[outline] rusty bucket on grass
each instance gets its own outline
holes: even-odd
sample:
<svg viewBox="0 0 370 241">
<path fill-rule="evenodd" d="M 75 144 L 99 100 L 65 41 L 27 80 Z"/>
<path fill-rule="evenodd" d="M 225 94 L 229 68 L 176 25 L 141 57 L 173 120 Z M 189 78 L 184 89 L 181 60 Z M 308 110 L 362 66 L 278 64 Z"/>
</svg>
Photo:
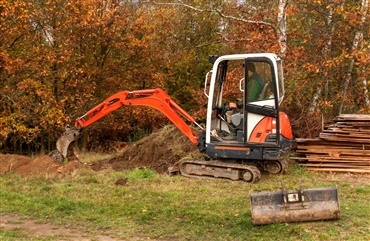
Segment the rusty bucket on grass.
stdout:
<svg viewBox="0 0 370 241">
<path fill-rule="evenodd" d="M 302 189 L 301 184 L 299 190 L 285 190 L 283 183 L 282 184 L 282 190 L 277 192 L 265 192 L 250 194 L 252 221 L 253 225 L 261 225 L 275 223 L 312 221 L 338 219 L 340 216 L 340 212 L 337 187 L 331 187 L 308 189 Z"/>
</svg>

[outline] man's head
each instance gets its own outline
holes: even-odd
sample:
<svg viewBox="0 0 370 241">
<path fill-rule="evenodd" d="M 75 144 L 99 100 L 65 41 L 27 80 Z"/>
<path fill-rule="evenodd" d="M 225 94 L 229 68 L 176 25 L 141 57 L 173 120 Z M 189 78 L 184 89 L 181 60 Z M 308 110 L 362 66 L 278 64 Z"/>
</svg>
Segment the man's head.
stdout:
<svg viewBox="0 0 370 241">
<path fill-rule="evenodd" d="M 254 64 L 252 63 L 247 63 L 247 67 L 249 71 L 254 72 L 252 73 L 256 72 L 256 69 Z"/>
</svg>

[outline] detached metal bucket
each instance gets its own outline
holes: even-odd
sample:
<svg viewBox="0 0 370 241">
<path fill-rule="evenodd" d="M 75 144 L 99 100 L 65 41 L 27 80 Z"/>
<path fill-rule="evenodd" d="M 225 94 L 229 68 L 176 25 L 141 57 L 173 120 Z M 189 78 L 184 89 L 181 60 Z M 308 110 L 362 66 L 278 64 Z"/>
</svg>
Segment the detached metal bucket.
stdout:
<svg viewBox="0 0 370 241">
<path fill-rule="evenodd" d="M 337 187 L 320 188 L 310 189 L 303 189 L 300 186 L 300 190 L 290 191 L 285 190 L 282 184 L 282 191 L 276 192 L 265 192 L 250 194 L 252 221 L 253 225 L 259 225 L 286 222 L 295 222 L 312 221 L 338 219 L 340 215 Z"/>
</svg>

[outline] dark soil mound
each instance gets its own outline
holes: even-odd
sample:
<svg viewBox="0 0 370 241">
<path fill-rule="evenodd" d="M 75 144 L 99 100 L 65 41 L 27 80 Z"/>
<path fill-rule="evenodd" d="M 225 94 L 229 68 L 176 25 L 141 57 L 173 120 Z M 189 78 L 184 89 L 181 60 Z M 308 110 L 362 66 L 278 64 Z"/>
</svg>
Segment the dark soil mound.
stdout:
<svg viewBox="0 0 370 241">
<path fill-rule="evenodd" d="M 198 153 L 198 149 L 174 126 L 166 126 L 160 130 L 142 139 L 137 142 L 126 147 L 120 155 L 113 158 L 103 160 L 90 163 L 83 163 L 76 160 L 70 161 L 65 164 L 56 162 L 54 159 L 46 155 L 33 158 L 20 155 L 0 154 L 0 174 L 9 173 L 15 173 L 25 177 L 34 175 L 61 176 L 74 175 L 82 168 L 91 168 L 92 170 L 99 171 L 105 169 L 111 169 L 119 171 L 136 168 L 149 168 L 153 169 L 159 173 L 166 173 L 170 167 L 184 157 Z"/>
<path fill-rule="evenodd" d="M 174 126 L 166 126 L 159 131 L 152 134 L 127 147 L 122 154 L 114 158 L 92 163 L 91 168 L 95 170 L 98 170 L 110 167 L 117 171 L 118 171 L 136 168 L 149 168 L 161 173 L 166 173 L 168 169 L 184 157 L 198 153 L 198 149 Z"/>
</svg>

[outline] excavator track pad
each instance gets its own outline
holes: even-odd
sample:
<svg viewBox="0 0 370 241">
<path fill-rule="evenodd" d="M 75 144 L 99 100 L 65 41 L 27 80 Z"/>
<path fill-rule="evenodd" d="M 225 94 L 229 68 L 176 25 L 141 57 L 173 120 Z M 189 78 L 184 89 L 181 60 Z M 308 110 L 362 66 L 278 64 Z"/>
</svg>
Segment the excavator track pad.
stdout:
<svg viewBox="0 0 370 241">
<path fill-rule="evenodd" d="M 230 179 L 234 181 L 242 181 L 250 183 L 254 183 L 259 181 L 261 177 L 261 173 L 257 167 L 253 166 L 234 163 L 227 163 L 219 161 L 209 161 L 195 160 L 193 161 L 185 161 L 180 164 L 179 169 L 181 175 L 188 177 L 197 177 L 201 178 L 205 177 Z"/>
</svg>

